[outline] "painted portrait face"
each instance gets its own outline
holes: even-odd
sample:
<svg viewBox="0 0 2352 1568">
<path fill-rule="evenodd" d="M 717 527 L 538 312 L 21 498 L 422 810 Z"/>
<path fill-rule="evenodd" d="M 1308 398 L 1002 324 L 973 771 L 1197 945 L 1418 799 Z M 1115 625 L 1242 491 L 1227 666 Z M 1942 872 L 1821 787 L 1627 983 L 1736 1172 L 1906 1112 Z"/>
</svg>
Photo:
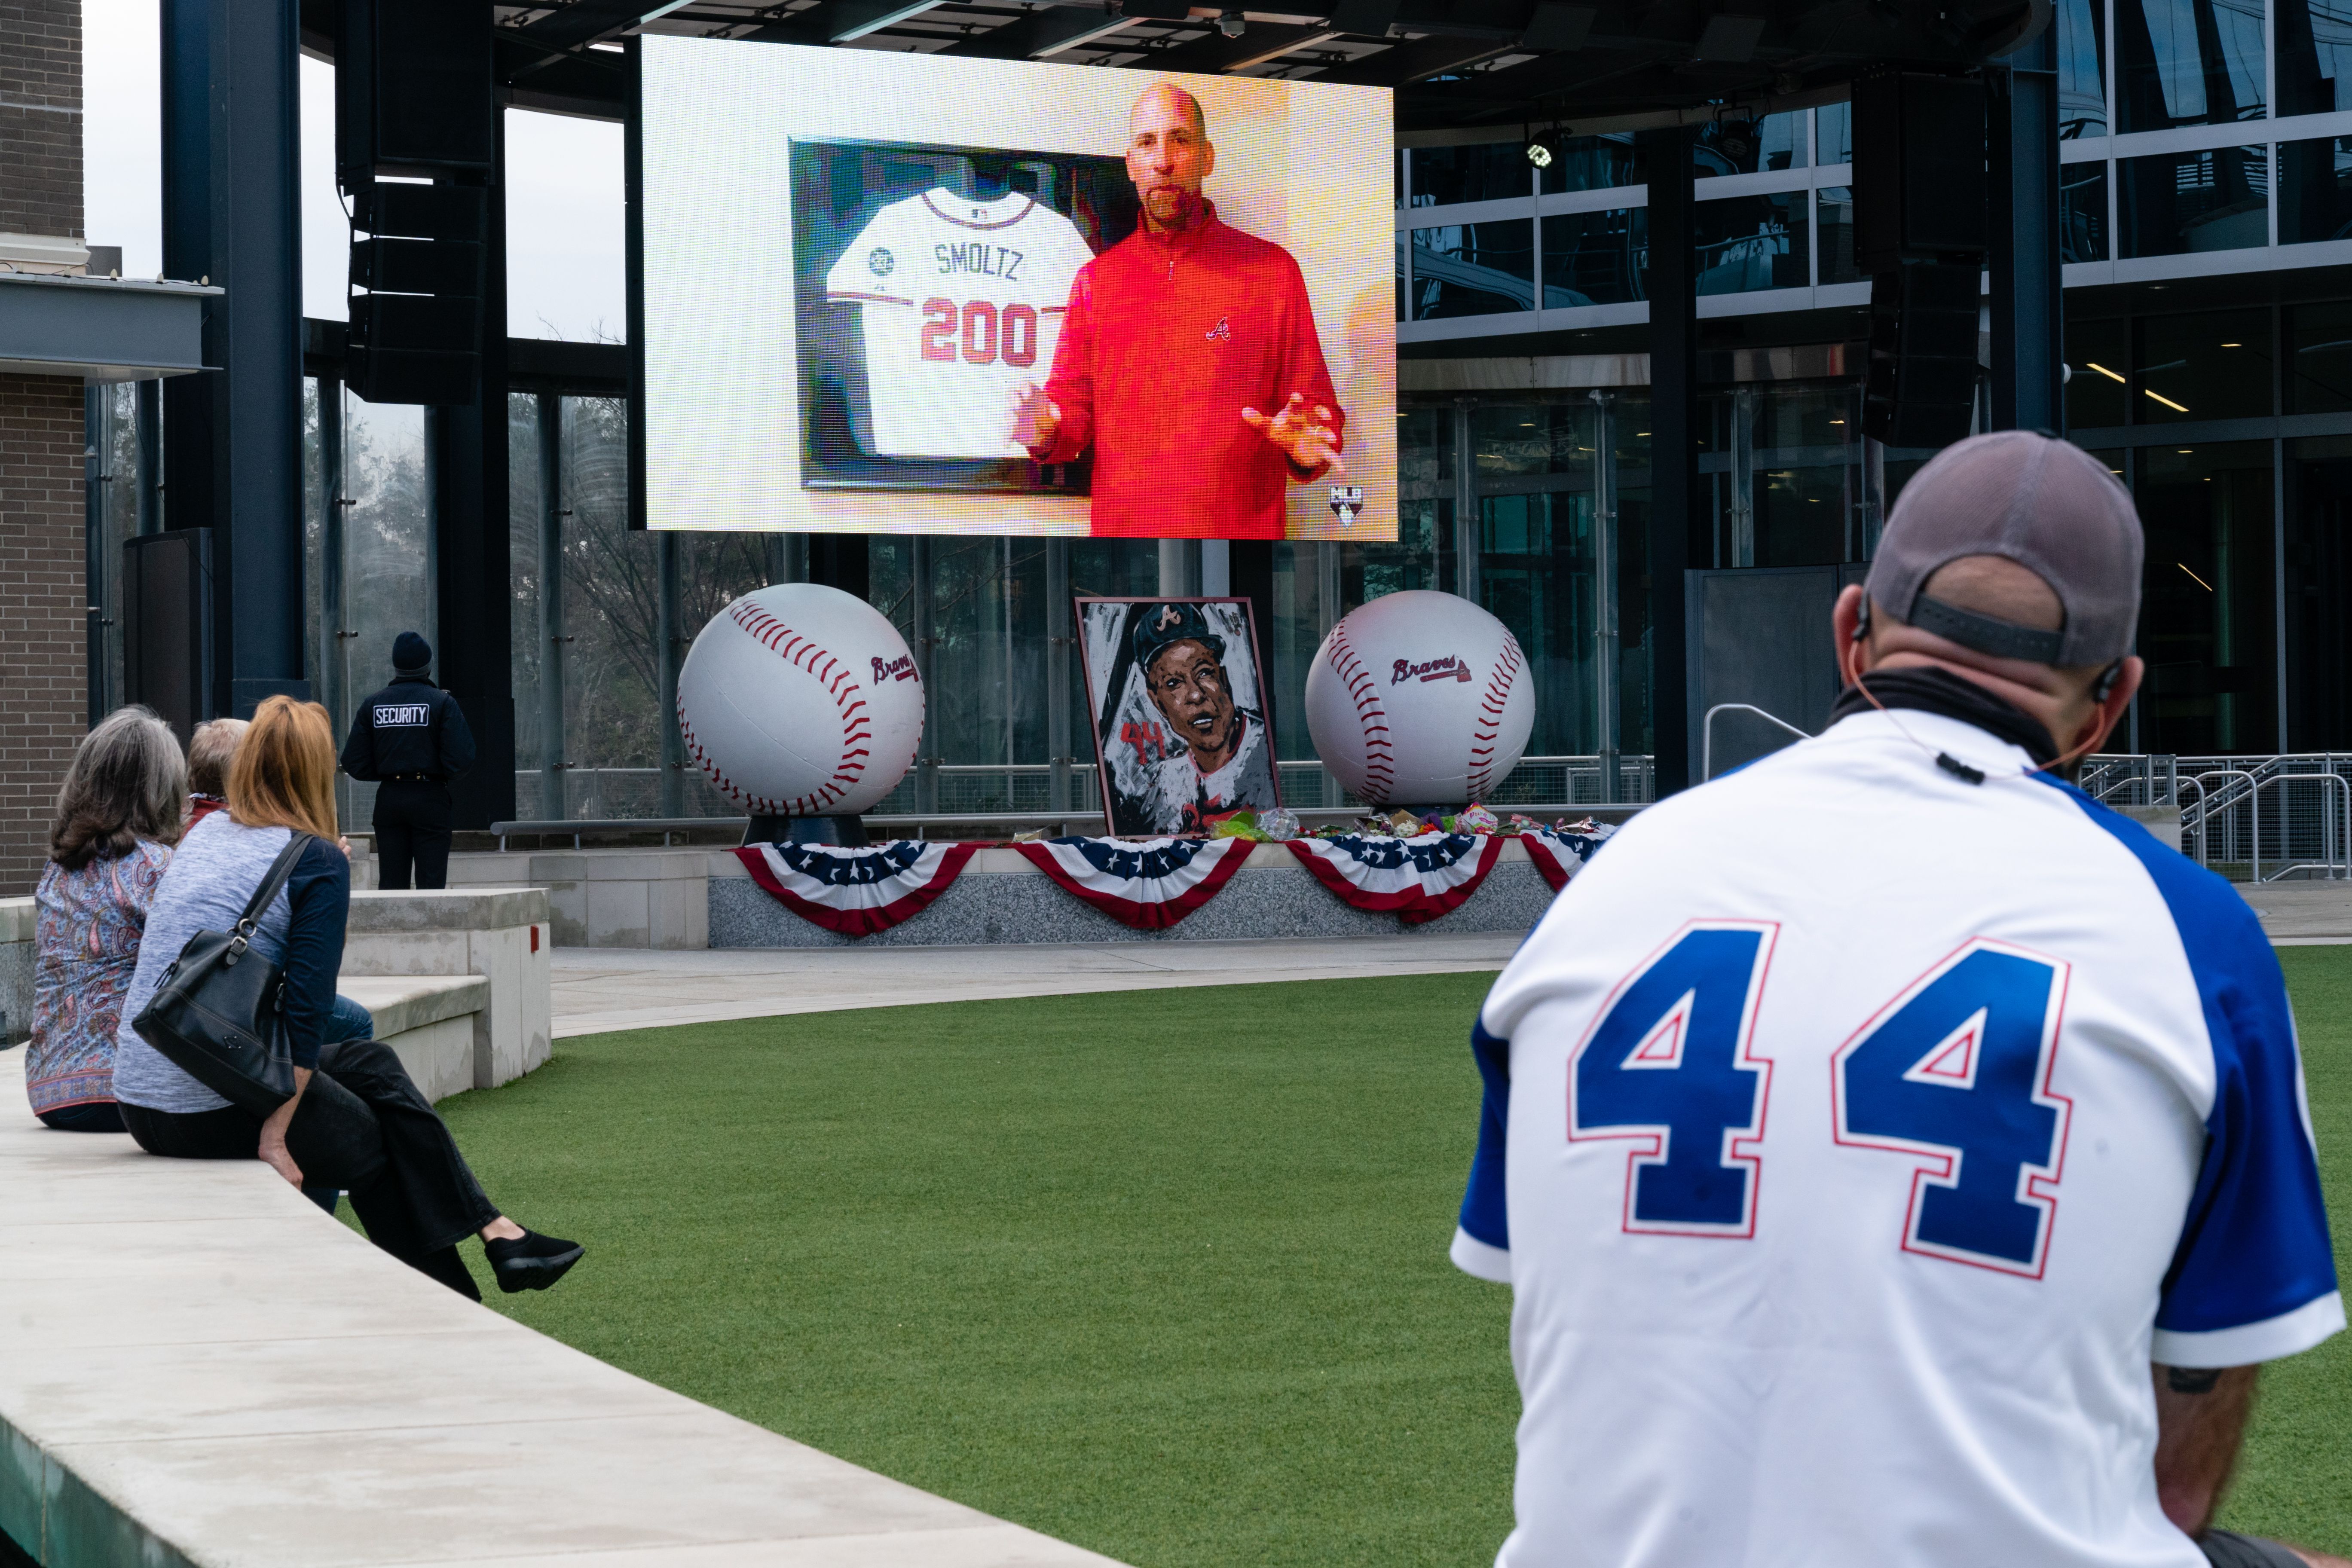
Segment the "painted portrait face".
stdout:
<svg viewBox="0 0 2352 1568">
<path fill-rule="evenodd" d="M 1153 704 L 1192 752 L 1196 764 L 1206 773 L 1230 759 L 1241 739 L 1241 723 L 1226 675 L 1216 656 L 1202 643 L 1188 638 L 1169 645 L 1153 658 L 1146 672 L 1146 686 Z"/>
</svg>

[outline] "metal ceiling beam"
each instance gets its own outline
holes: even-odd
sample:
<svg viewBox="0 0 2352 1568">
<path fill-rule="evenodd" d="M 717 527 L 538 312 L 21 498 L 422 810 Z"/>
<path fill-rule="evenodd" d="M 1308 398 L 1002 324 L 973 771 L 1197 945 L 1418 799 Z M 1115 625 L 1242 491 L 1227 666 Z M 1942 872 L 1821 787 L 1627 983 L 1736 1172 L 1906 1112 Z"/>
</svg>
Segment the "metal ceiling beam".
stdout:
<svg viewBox="0 0 2352 1568">
<path fill-rule="evenodd" d="M 506 31 L 552 50 L 570 51 L 608 39 L 684 5 L 688 0 L 574 0 L 571 5 L 533 24 Z"/>
<path fill-rule="evenodd" d="M 1343 30 L 1328 24 L 1287 26 L 1251 24 L 1239 37 L 1227 37 L 1214 32 L 1163 50 L 1151 51 L 1129 63 L 1131 68 L 1153 70 L 1213 73 L 1242 70 L 1303 48 L 1312 47 L 1343 35 Z"/>
<path fill-rule="evenodd" d="M 1068 5 L 1026 14 L 1001 26 L 962 39 L 936 53 L 954 57 L 996 58 L 1044 58 L 1085 46 L 1132 26 L 1138 18 L 1115 14 L 1098 6 Z"/>
<path fill-rule="evenodd" d="M 822 46 L 846 43 L 877 32 L 937 7 L 941 0 L 821 0 L 820 4 L 783 19 L 760 26 L 737 37 L 746 40 Z"/>
<path fill-rule="evenodd" d="M 1432 37 L 1410 40 L 1344 65 L 1330 67 L 1309 79 L 1356 85 L 1399 87 L 1511 52 L 1518 47 L 1516 35 L 1506 40 L 1454 37 Z"/>
</svg>

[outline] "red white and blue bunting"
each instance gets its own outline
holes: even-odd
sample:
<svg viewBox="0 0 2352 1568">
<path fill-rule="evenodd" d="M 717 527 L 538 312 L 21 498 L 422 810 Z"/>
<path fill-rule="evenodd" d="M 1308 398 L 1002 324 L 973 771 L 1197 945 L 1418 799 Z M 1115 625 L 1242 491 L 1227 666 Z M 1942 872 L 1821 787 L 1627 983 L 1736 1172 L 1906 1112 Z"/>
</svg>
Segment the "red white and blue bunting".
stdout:
<svg viewBox="0 0 2352 1568">
<path fill-rule="evenodd" d="M 898 840 L 860 849 L 794 843 L 743 846 L 735 852 L 757 884 L 796 913 L 823 927 L 846 936 L 862 937 L 890 929 L 926 909 L 956 879 L 980 845 Z"/>
<path fill-rule="evenodd" d="M 1612 825 L 1596 825 L 1589 830 L 1544 828 L 1524 832 L 1519 838 L 1533 863 L 1555 893 L 1562 889 L 1591 858 L 1600 846 L 1617 830 Z"/>
<path fill-rule="evenodd" d="M 1448 912 L 1468 900 L 1488 875 L 1501 852 L 1502 837 L 1433 832 L 1408 838 L 1349 836 L 1327 839 L 1302 838 L 1285 841 L 1297 859 L 1343 901 L 1359 910 L 1396 914 L 1404 924 L 1423 923 Z"/>
<path fill-rule="evenodd" d="M 1073 837 L 1013 846 L 1058 886 L 1133 929 L 1149 930 L 1170 928 L 1213 898 L 1246 861 L 1254 847 L 1253 841 L 1240 838 L 1195 839 L 1165 837 L 1139 841 Z"/>
</svg>

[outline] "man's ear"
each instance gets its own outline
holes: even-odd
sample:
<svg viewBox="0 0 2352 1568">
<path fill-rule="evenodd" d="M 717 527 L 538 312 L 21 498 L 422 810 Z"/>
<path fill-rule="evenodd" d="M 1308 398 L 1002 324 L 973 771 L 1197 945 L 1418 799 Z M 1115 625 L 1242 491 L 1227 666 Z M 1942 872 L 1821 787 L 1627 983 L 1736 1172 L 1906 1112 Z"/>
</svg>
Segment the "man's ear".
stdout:
<svg viewBox="0 0 2352 1568">
<path fill-rule="evenodd" d="M 1213 142 L 1204 141 L 1202 144 L 1203 157 L 1202 173 L 1204 179 L 1213 173 L 1215 164 L 1215 148 Z"/>
<path fill-rule="evenodd" d="M 1832 607 L 1833 648 L 1843 683 L 1851 686 L 1858 673 L 1866 671 L 1868 664 L 1866 601 L 1863 585 L 1851 584 L 1842 590 Z"/>
</svg>

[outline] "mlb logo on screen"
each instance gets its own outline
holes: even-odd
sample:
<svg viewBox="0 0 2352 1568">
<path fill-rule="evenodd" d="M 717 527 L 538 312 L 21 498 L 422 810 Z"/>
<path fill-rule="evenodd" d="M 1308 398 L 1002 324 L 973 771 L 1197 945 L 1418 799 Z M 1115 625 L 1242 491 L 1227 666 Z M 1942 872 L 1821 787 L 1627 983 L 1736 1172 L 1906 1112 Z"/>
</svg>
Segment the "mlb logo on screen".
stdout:
<svg viewBox="0 0 2352 1568">
<path fill-rule="evenodd" d="M 1362 508 L 1364 494 L 1363 486 L 1329 486 L 1329 508 L 1344 527 L 1351 526 Z"/>
</svg>

